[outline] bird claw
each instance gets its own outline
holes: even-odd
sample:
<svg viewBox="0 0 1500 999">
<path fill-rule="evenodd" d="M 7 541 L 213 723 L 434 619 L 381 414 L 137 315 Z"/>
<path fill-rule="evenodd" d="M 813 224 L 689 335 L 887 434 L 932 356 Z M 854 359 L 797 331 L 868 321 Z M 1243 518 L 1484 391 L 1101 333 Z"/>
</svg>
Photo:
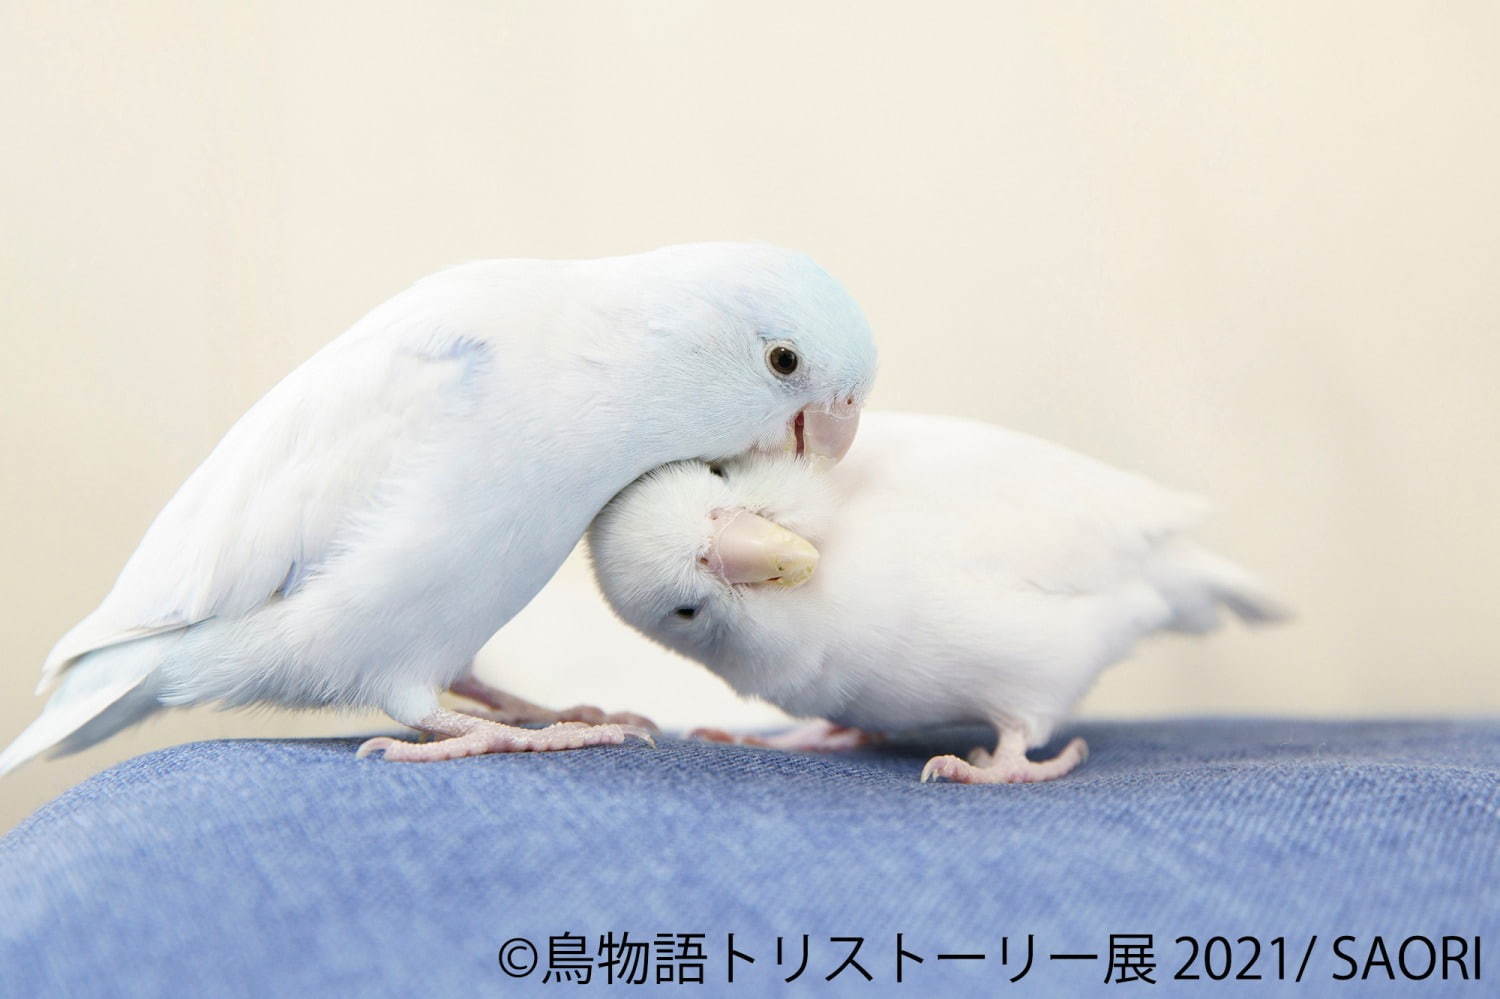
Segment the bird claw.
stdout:
<svg viewBox="0 0 1500 999">
<path fill-rule="evenodd" d="M 524 729 L 485 722 L 462 734 L 429 742 L 418 743 L 382 736 L 366 740 L 355 753 L 359 759 L 381 751 L 388 762 L 433 762 L 494 753 L 559 751 L 605 745 L 617 745 L 635 737 L 655 749 L 654 738 L 649 730 L 638 725 L 612 724 L 591 725 L 577 720 L 556 723 L 541 729 Z"/>
<path fill-rule="evenodd" d="M 920 782 L 925 783 L 942 778 L 953 780 L 956 774 L 967 768 L 972 769 L 971 765 L 951 754 L 937 756 L 928 760 L 921 773 Z"/>
<path fill-rule="evenodd" d="M 376 752 L 382 751 L 399 741 L 391 737 L 382 736 L 368 739 L 360 745 L 356 752 L 356 758 L 364 758 Z"/>
<path fill-rule="evenodd" d="M 1019 752 L 1012 754 L 1002 750 L 995 753 L 979 748 L 971 752 L 969 762 L 952 755 L 942 755 L 931 758 L 924 767 L 921 776 L 921 783 L 942 779 L 965 784 L 1011 784 L 1049 781 L 1066 775 L 1088 758 L 1088 744 L 1080 737 L 1069 742 L 1057 756 L 1043 761 L 1032 761 Z"/>
</svg>

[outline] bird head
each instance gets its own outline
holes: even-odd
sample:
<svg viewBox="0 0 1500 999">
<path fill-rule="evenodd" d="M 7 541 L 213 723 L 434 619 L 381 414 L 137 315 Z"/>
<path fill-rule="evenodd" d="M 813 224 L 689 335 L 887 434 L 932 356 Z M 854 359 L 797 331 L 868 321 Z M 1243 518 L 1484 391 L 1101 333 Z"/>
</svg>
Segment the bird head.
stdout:
<svg viewBox="0 0 1500 999">
<path fill-rule="evenodd" d="M 652 471 L 621 492 L 596 518 L 589 532 L 589 548 L 600 589 L 621 619 L 654 640 L 717 669 L 752 637 L 759 647 L 777 630 L 766 623 L 784 616 L 796 589 L 812 580 L 820 555 L 808 537 L 818 538 L 833 507 L 822 474 L 807 462 L 780 456 L 750 455 L 728 463 L 678 462 Z"/>
<path fill-rule="evenodd" d="M 652 380 L 662 387 L 659 397 L 686 394 L 695 409 L 677 424 L 711 427 L 706 449 L 695 456 L 708 460 L 729 458 L 754 449 L 838 462 L 851 445 L 875 373 L 876 351 L 868 323 L 848 291 L 804 254 L 757 244 L 708 243 L 669 247 L 647 255 L 653 274 L 646 326 L 661 349 L 653 357 Z"/>
</svg>

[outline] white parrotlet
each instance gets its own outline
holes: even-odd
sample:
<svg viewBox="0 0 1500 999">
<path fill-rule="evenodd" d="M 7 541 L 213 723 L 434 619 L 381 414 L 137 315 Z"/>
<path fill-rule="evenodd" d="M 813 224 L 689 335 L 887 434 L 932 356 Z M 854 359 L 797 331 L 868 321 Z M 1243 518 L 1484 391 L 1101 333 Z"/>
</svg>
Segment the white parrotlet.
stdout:
<svg viewBox="0 0 1500 999">
<path fill-rule="evenodd" d="M 1187 540 L 1205 507 L 1201 502 L 1045 441 L 977 422 L 918 414 L 870 413 L 849 456 L 833 469 L 793 458 L 752 455 L 726 463 L 681 462 L 650 473 L 606 506 L 589 532 L 589 544 L 600 589 L 623 620 L 655 640 L 706 665 L 742 694 L 761 698 L 813 723 L 777 738 L 737 740 L 799 750 L 857 746 L 875 733 L 932 725 L 971 723 L 994 726 L 998 745 L 974 750 L 967 761 L 949 754 L 931 759 L 921 776 L 970 783 L 1029 782 L 1061 777 L 1085 759 L 1086 745 L 1075 738 L 1052 760 L 1031 761 L 1026 750 L 1043 745 L 1102 670 L 1126 656 L 1139 639 L 1158 631 L 1204 632 L 1215 626 L 1222 605 L 1250 623 L 1274 620 L 1283 613 L 1245 571 Z"/>
<path fill-rule="evenodd" d="M 667 462 L 781 448 L 837 459 L 847 449 L 874 373 L 875 351 L 867 323 L 847 291 L 803 254 L 761 245 L 699 244 L 589 261 L 496 260 L 461 265 L 426 278 L 378 307 L 285 378 L 240 419 L 158 515 L 101 606 L 61 639 L 44 665 L 42 689 L 57 685 L 41 716 L 0 755 L 0 774 L 53 747 L 64 753 L 86 747 L 164 707 L 205 703 L 347 708 L 373 706 L 440 739 L 420 745 L 382 737 L 361 748 L 410 762 L 505 751 L 565 749 L 649 736 L 629 718 L 602 719 L 594 708 L 539 730 L 504 723 L 565 718 L 479 684 L 470 673 L 473 656 L 552 576 L 604 503 L 636 477 Z M 500 710 L 485 716 L 440 708 L 437 694 L 453 687 Z"/>
</svg>

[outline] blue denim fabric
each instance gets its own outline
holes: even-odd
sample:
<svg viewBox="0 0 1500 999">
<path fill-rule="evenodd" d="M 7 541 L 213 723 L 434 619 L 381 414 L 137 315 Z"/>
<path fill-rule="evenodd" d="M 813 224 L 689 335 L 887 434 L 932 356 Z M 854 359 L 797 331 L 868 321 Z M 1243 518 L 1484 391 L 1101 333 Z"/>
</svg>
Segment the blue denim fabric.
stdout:
<svg viewBox="0 0 1500 999">
<path fill-rule="evenodd" d="M 176 747 L 124 763 L 61 796 L 0 842 L 0 990 L 6 995 L 196 996 L 616 994 L 596 966 L 589 986 L 543 984 L 550 935 L 581 934 L 594 958 L 601 933 L 704 933 L 704 986 L 672 986 L 681 995 L 925 995 L 1234 994 L 1319 996 L 1336 994 L 1495 995 L 1500 975 L 1500 724 L 1203 720 L 1078 725 L 1093 754 L 1076 774 L 1051 784 L 1008 787 L 917 783 L 925 756 L 977 744 L 979 732 L 937 733 L 876 750 L 815 757 L 663 739 L 658 750 L 638 746 L 413 765 L 354 759 L 352 740 L 211 742 Z M 1330 949 L 1339 934 L 1359 936 L 1344 948 L 1361 966 L 1377 933 L 1391 952 L 1408 934 L 1482 936 L 1483 982 L 1430 980 L 1396 987 L 1329 980 L 1347 967 Z M 1178 936 L 1226 936 L 1237 972 L 1260 937 L 1259 981 L 1171 981 L 1191 948 Z M 1156 984 L 1104 985 L 1110 934 L 1152 934 Z M 496 957 L 502 942 L 530 937 L 542 964 L 526 979 L 507 978 Z M 1319 935 L 1301 985 L 1277 981 L 1272 938 L 1283 937 L 1290 979 L 1312 934 Z M 851 947 L 833 937 L 865 937 L 856 959 L 875 979 L 867 983 L 852 966 L 825 982 Z M 726 933 L 755 963 L 739 961 L 728 986 Z M 803 934 L 809 934 L 807 968 L 792 986 L 783 984 L 800 963 Z M 1033 962 L 1025 978 L 1013 984 L 1031 934 Z M 911 958 L 896 985 L 897 934 Z M 984 960 L 938 960 L 937 953 L 983 952 Z M 1050 960 L 1048 954 L 1082 952 L 1099 959 Z"/>
</svg>

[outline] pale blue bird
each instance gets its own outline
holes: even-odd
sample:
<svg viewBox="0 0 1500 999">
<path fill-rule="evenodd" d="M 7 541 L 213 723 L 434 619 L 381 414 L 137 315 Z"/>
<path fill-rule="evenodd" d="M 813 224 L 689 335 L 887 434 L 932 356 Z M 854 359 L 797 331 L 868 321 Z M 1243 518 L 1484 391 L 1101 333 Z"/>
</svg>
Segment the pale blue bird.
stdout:
<svg viewBox="0 0 1500 999">
<path fill-rule="evenodd" d="M 378 307 L 284 379 L 243 416 L 158 515 L 101 606 L 60 640 L 43 667 L 42 689 L 57 685 L 41 716 L 0 755 L 0 774 L 53 747 L 67 753 L 86 747 L 164 707 L 205 703 L 377 709 L 440 740 L 417 744 L 382 737 L 360 748 L 400 760 L 433 760 L 493 752 L 565 749 L 650 737 L 633 716 L 604 719 L 590 708 L 540 730 L 506 724 L 562 718 L 477 683 L 470 673 L 474 653 L 546 584 L 603 505 L 632 479 L 665 462 L 782 448 L 837 460 L 850 445 L 874 373 L 875 348 L 865 319 L 847 291 L 803 254 L 761 245 L 699 244 L 589 261 L 500 260 L 466 264 L 428 277 Z M 440 708 L 437 694 L 450 687 L 501 710 L 488 716 Z"/>
</svg>

